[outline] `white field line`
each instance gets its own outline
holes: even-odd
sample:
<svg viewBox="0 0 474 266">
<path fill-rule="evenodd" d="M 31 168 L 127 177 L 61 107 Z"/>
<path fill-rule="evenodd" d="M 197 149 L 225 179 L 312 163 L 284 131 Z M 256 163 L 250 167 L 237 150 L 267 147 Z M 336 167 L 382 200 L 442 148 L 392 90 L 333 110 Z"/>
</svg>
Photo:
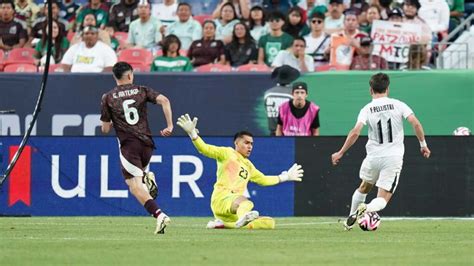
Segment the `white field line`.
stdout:
<svg viewBox="0 0 474 266">
<path fill-rule="evenodd" d="M 381 217 L 385 221 L 400 221 L 405 220 L 410 221 L 440 221 L 447 220 L 473 222 L 474 217 Z M 40 226 L 44 225 L 59 226 L 102 226 L 102 223 L 94 223 L 94 219 L 91 219 L 91 222 L 83 221 L 85 222 L 57 222 L 53 221 L 47 222 L 31 222 L 26 219 L 25 218 L 24 222 L 16 222 L 13 226 L 32 225 L 36 225 Z M 314 225 L 333 224 L 340 223 L 345 220 L 345 217 L 334 217 L 334 221 L 318 221 L 310 222 L 312 221 L 302 222 L 285 222 L 280 220 L 290 220 L 287 218 L 279 218 L 275 218 L 277 226 L 293 226 Z M 200 227 L 205 228 L 206 221 L 201 224 L 194 224 L 172 223 L 171 226 L 174 227 Z M 154 226 L 153 221 L 154 220 L 150 220 L 151 223 L 146 222 L 140 223 L 130 223 L 126 222 L 122 223 L 115 223 L 118 225 L 125 224 L 131 226 Z"/>
</svg>

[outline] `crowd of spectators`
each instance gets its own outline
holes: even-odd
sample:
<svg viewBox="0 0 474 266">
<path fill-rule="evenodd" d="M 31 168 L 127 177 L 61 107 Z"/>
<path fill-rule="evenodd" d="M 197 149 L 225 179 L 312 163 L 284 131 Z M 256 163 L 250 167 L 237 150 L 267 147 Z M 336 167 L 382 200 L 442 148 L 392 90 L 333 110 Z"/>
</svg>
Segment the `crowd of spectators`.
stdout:
<svg viewBox="0 0 474 266">
<path fill-rule="evenodd" d="M 64 65 L 64 70 L 74 72 L 94 72 L 107 71 L 120 57 L 120 53 L 125 49 L 147 49 L 155 59 L 143 62 L 150 71 L 190 71 L 204 65 L 212 64 L 235 67 L 250 64 L 266 65 L 269 69 L 285 65 L 289 65 L 303 72 L 317 71 L 325 66 L 340 63 L 330 57 L 337 53 L 345 53 L 347 69 L 363 70 L 376 69 L 430 69 L 434 44 L 443 39 L 458 25 L 466 14 L 464 0 L 406 0 L 402 1 L 382 0 L 278 0 L 220 0 L 213 12 L 208 14 L 193 15 L 193 5 L 186 1 L 163 0 L 158 3 L 145 0 L 89 0 L 81 6 L 73 0 L 52 0 L 53 30 L 52 63 Z M 7 55 L 13 48 L 34 48 L 35 63 L 39 66 L 44 65 L 47 45 L 46 37 L 48 8 L 46 4 L 37 4 L 31 0 L 0 0 L 0 49 Z M 372 24 L 378 20 L 417 24 L 422 28 L 423 36 L 415 43 L 409 43 L 407 63 L 389 63 L 386 58 L 372 54 L 374 43 L 371 37 Z M 337 37 L 344 38 L 347 49 L 338 51 L 332 40 Z M 466 0 L 466 11 L 472 12 L 472 4 Z"/>
</svg>

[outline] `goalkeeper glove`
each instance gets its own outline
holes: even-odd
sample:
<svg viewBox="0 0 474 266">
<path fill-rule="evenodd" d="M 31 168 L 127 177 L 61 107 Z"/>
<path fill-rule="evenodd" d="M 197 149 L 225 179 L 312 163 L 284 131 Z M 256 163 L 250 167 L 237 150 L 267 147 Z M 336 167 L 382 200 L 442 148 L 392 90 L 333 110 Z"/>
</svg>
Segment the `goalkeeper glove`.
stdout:
<svg viewBox="0 0 474 266">
<path fill-rule="evenodd" d="M 302 181 L 301 177 L 303 177 L 304 169 L 303 171 L 302 166 L 295 163 L 288 171 L 284 171 L 278 176 L 281 184 L 281 182 L 290 181 L 298 181 L 298 182 Z"/>
<path fill-rule="evenodd" d="M 193 140 L 198 138 L 198 131 L 196 128 L 197 123 L 198 119 L 197 117 L 194 117 L 192 121 L 188 113 L 178 118 L 177 125 L 179 125 Z"/>
</svg>

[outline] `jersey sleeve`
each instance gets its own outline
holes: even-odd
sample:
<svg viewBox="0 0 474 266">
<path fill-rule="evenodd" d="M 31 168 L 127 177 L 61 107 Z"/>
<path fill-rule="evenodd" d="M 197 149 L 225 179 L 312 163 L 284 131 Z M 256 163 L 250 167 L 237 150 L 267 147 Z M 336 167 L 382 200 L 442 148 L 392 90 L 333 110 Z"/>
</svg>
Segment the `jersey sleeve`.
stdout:
<svg viewBox="0 0 474 266">
<path fill-rule="evenodd" d="M 160 94 L 160 93 L 148 87 L 142 87 L 145 89 L 146 93 L 146 97 L 147 101 L 152 103 L 156 104 L 156 99 Z"/>
<path fill-rule="evenodd" d="M 279 183 L 279 177 L 277 176 L 267 176 L 254 167 L 253 166 L 252 171 L 250 177 L 250 181 L 259 185 L 264 186 L 270 186 L 275 185 Z"/>
<path fill-rule="evenodd" d="M 359 123 L 359 122 L 365 125 L 367 125 L 367 119 L 368 121 L 367 112 L 367 107 L 364 107 L 360 112 L 357 119 L 357 123 Z"/>
<path fill-rule="evenodd" d="M 224 147 L 220 147 L 212 145 L 206 144 L 199 136 L 197 139 L 192 141 L 195 147 L 198 151 L 200 153 L 207 157 L 212 158 L 218 160 L 218 161 L 223 160 L 229 156 L 229 149 Z"/>
<path fill-rule="evenodd" d="M 109 108 L 107 104 L 107 96 L 105 93 L 102 97 L 101 104 L 101 115 L 100 120 L 104 122 L 110 122 L 111 120 L 111 114 Z"/>
<path fill-rule="evenodd" d="M 402 102 L 399 102 L 400 109 L 402 114 L 405 119 L 412 114 L 413 114 L 413 112 L 411 108 L 406 104 Z"/>
</svg>

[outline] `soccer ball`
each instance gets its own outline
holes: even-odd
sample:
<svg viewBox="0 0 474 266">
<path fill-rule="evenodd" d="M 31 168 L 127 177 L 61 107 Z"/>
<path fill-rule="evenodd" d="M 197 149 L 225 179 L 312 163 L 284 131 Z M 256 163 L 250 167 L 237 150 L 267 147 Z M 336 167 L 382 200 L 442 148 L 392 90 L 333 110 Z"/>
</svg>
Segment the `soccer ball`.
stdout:
<svg viewBox="0 0 474 266">
<path fill-rule="evenodd" d="M 453 131 L 453 135 L 456 136 L 467 136 L 471 135 L 471 130 L 469 128 L 465 127 L 459 127 L 457 128 Z"/>
<path fill-rule="evenodd" d="M 368 212 L 370 213 L 365 213 L 363 217 L 358 220 L 359 227 L 364 231 L 375 231 L 378 227 L 380 224 L 381 219 L 377 212 Z"/>
</svg>

